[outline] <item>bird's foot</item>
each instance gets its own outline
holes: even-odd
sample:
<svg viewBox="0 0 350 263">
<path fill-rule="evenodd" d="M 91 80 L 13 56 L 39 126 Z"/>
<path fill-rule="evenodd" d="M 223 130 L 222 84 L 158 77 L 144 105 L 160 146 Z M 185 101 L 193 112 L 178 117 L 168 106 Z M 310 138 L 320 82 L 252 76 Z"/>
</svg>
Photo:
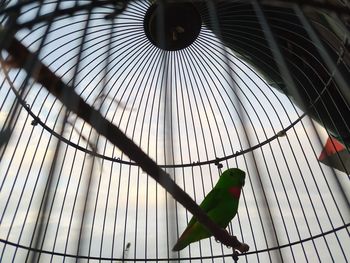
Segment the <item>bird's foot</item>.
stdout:
<svg viewBox="0 0 350 263">
<path fill-rule="evenodd" d="M 238 254 L 239 254 L 234 248 L 233 251 L 232 257 L 235 263 L 236 262 L 239 260 Z"/>
<path fill-rule="evenodd" d="M 244 253 L 248 251 L 249 251 L 249 245 L 244 243 L 241 243 L 239 247 L 238 245 L 235 249 L 239 251 L 240 253 Z"/>
<path fill-rule="evenodd" d="M 233 248 L 233 250 L 232 257 L 235 263 L 237 262 L 239 258 L 239 254 L 247 252 L 249 249 L 249 245 L 245 244 L 246 243 L 241 243 L 241 245 L 235 248 Z"/>
<path fill-rule="evenodd" d="M 216 238 L 215 237 L 216 242 L 220 242 L 224 244 L 229 248 L 231 247 L 233 250 L 235 255 L 236 254 L 238 250 L 241 253 L 247 253 L 245 252 L 249 251 L 249 245 L 241 242 L 237 239 L 237 237 L 230 234 L 226 229 L 222 229 L 222 233 L 220 233 L 224 236 L 228 236 L 228 238 L 223 240 L 219 240 Z"/>
<path fill-rule="evenodd" d="M 215 237 L 215 241 L 218 243 L 220 243 L 222 242 Z M 221 229 L 229 235 L 231 234 L 225 229 Z M 226 247 L 230 248 L 230 246 L 226 245 Z"/>
</svg>

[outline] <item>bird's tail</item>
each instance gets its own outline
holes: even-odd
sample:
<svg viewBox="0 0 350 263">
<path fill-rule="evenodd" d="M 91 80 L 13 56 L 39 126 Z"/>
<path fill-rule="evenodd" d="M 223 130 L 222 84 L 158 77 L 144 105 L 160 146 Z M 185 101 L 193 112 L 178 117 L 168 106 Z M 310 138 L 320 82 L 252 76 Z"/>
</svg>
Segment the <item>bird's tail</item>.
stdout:
<svg viewBox="0 0 350 263">
<path fill-rule="evenodd" d="M 191 243 L 191 241 L 189 239 L 190 235 L 189 235 L 191 231 L 190 232 L 190 228 L 186 228 L 182 235 L 180 237 L 177 242 L 174 246 L 172 250 L 175 251 L 179 251 L 183 249 Z"/>
<path fill-rule="evenodd" d="M 179 251 L 185 248 L 188 244 L 189 243 L 185 242 L 185 240 L 179 239 L 178 241 L 174 246 L 172 250 L 175 251 Z"/>
<path fill-rule="evenodd" d="M 181 250 L 187 246 L 191 243 L 198 241 L 202 239 L 210 237 L 212 234 L 201 225 L 200 223 L 196 222 L 196 223 L 187 227 L 175 245 L 172 250 L 177 251 Z"/>
</svg>

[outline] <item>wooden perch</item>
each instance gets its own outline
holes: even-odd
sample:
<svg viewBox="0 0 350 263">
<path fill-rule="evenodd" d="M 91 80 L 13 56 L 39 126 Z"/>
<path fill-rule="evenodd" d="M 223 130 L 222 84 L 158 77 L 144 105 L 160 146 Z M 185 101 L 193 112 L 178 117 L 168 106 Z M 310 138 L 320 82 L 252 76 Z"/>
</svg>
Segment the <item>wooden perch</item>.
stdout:
<svg viewBox="0 0 350 263">
<path fill-rule="evenodd" d="M 23 69 L 37 82 L 44 86 L 47 90 L 64 104 L 68 110 L 72 111 L 89 124 L 100 134 L 104 136 L 113 144 L 126 154 L 129 158 L 133 160 L 147 173 L 169 192 L 172 196 L 195 216 L 215 237 L 218 240 L 225 245 L 237 250 L 243 253 L 249 251 L 249 245 L 239 242 L 235 236 L 231 236 L 212 221 L 186 192 L 185 192 L 171 179 L 169 175 L 165 172 L 145 153 L 117 127 L 102 116 L 98 111 L 88 104 L 75 92 L 73 88 L 67 85 L 46 66 L 20 42 L 15 37 L 11 37 L 11 39 L 7 39 L 4 48 L 10 54 L 11 58 L 8 67 L 19 67 Z"/>
</svg>

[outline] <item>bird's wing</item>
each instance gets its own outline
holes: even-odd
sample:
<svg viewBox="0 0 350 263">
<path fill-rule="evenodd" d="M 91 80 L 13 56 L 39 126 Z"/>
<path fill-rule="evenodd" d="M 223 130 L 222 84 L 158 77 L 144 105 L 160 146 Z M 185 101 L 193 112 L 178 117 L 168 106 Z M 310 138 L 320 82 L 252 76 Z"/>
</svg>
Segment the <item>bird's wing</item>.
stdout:
<svg viewBox="0 0 350 263">
<path fill-rule="evenodd" d="M 216 207 L 216 206 L 220 200 L 220 192 L 223 190 L 219 188 L 213 188 L 207 195 L 204 199 L 200 205 L 201 208 L 207 215 L 209 211 Z M 198 220 L 194 217 L 193 216 L 189 223 L 187 228 L 189 228 Z"/>
</svg>

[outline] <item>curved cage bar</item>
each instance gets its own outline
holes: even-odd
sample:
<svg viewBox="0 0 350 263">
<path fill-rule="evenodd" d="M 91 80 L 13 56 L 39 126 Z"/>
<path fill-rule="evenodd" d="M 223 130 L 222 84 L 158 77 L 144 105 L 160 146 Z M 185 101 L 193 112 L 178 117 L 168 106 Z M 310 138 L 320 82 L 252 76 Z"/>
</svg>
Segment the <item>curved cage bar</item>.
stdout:
<svg viewBox="0 0 350 263">
<path fill-rule="evenodd" d="M 199 204 L 213 187 L 224 170 L 236 166 L 247 173 L 237 215 L 228 226 L 228 232 L 250 246 L 249 252 L 238 255 L 239 262 L 346 262 L 350 260 L 349 237 L 350 216 L 349 201 L 350 140 L 349 37 L 349 6 L 340 1 L 306 2 L 301 6 L 293 1 L 241 1 L 231 0 L 163 1 L 133 0 L 95 1 L 11 1 L 0 2 L 0 46 L 2 50 L 0 61 L 0 161 L 0 262 L 117 262 L 121 261 L 140 262 L 232 262 L 233 250 L 210 238 L 194 243 L 179 252 L 171 250 L 192 216 L 172 192 L 147 174 L 136 158 L 116 146 L 112 131 L 101 132 L 102 122 L 81 109 L 82 101 L 108 122 L 117 127 L 148 156 L 186 193 Z M 67 88 L 78 95 L 81 101 L 64 93 Z M 47 67 L 50 74 L 45 75 L 38 65 L 38 61 Z M 14 47 L 15 40 L 23 46 Z"/>
</svg>

